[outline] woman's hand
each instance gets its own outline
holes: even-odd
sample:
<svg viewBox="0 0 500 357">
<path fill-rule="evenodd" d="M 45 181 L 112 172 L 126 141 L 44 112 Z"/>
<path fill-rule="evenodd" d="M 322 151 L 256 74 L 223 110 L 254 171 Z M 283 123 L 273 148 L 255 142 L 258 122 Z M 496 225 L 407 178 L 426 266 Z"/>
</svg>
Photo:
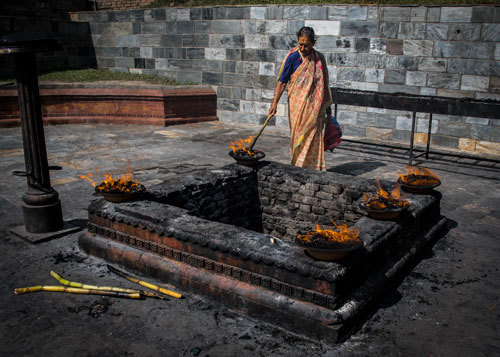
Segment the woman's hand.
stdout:
<svg viewBox="0 0 500 357">
<path fill-rule="evenodd" d="M 269 115 L 273 115 L 273 117 L 276 113 L 277 111 L 277 103 L 275 103 L 273 102 L 270 107 L 268 114 Z"/>
</svg>

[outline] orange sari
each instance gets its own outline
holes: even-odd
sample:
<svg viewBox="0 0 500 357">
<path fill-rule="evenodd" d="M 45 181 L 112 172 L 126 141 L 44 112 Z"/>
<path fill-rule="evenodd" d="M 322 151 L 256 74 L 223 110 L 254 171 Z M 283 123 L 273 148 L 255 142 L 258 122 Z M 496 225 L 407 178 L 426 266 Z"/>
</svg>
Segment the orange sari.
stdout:
<svg viewBox="0 0 500 357">
<path fill-rule="evenodd" d="M 324 155 L 323 130 L 325 125 L 326 108 L 332 104 L 327 66 L 323 55 L 313 49 L 307 57 L 302 56 L 302 62 L 292 75 L 289 82 L 288 89 L 289 119 L 290 123 L 291 139 L 290 143 L 291 163 L 296 166 L 324 171 L 326 170 Z M 286 60 L 290 54 L 299 49 L 294 47 L 285 58 L 281 67 L 280 75 Z"/>
</svg>

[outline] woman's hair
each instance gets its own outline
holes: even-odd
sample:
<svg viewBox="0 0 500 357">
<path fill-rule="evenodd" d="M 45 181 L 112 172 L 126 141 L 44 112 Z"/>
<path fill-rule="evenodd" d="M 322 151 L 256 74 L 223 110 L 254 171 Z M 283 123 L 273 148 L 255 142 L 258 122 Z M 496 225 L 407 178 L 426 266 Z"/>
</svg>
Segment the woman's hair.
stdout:
<svg viewBox="0 0 500 357">
<path fill-rule="evenodd" d="M 302 27 L 297 33 L 297 38 L 306 36 L 311 42 L 315 42 L 316 38 L 313 28 L 309 27 Z"/>
</svg>

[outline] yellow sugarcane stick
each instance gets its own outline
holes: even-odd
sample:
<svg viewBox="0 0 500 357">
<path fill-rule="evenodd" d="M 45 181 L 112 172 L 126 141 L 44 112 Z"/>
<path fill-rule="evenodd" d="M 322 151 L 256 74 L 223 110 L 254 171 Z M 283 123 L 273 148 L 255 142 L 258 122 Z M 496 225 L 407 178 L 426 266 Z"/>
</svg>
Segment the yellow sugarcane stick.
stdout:
<svg viewBox="0 0 500 357">
<path fill-rule="evenodd" d="M 62 292 L 79 294 L 94 295 L 102 295 L 106 296 L 127 298 L 134 299 L 144 299 L 144 295 L 139 292 L 133 293 L 128 293 L 112 291 L 108 291 L 89 289 L 76 288 L 72 287 L 60 286 L 31 286 L 33 287 L 15 288 L 14 293 L 18 295 L 29 293 L 42 291 L 55 292 Z"/>
<path fill-rule="evenodd" d="M 164 297 L 158 294 L 153 293 L 144 291 L 138 291 L 138 290 L 115 287 L 107 286 L 98 286 L 77 282 L 73 282 L 65 279 L 54 271 L 49 272 L 53 278 L 54 277 L 59 283 L 72 287 L 86 289 L 104 291 L 110 291 L 126 293 L 141 293 L 146 296 L 155 298 L 160 299 L 165 299 Z"/>
<path fill-rule="evenodd" d="M 182 294 L 163 288 L 157 286 L 153 284 L 143 281 L 142 281 L 127 274 L 121 271 L 120 270 L 109 265 L 107 265 L 108 269 L 112 272 L 130 281 L 140 285 L 148 288 L 152 290 L 157 291 L 166 295 L 171 296 L 177 298 L 181 298 Z"/>
</svg>

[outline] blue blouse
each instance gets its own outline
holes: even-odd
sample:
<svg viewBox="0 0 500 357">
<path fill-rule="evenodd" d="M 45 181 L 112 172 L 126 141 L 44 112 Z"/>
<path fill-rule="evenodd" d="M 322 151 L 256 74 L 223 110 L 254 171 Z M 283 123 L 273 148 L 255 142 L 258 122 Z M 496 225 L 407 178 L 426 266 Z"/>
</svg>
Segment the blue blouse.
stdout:
<svg viewBox="0 0 500 357">
<path fill-rule="evenodd" d="M 302 60 L 299 52 L 297 51 L 288 56 L 283 67 L 283 70 L 279 79 L 280 82 L 284 83 L 288 83 L 292 75 L 302 62 Z"/>
</svg>

